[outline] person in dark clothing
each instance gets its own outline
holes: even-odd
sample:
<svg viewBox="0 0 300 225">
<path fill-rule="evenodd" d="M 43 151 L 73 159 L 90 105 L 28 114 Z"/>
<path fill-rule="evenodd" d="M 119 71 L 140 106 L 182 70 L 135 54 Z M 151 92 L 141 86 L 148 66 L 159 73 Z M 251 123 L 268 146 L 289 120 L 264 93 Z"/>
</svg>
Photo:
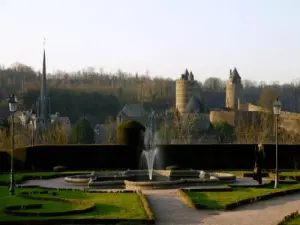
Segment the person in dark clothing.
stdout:
<svg viewBox="0 0 300 225">
<path fill-rule="evenodd" d="M 264 148 L 262 144 L 261 143 L 256 147 L 255 152 L 255 160 L 254 175 L 254 179 L 258 181 L 259 184 L 262 184 L 262 171 L 263 163 L 265 156 Z"/>
</svg>

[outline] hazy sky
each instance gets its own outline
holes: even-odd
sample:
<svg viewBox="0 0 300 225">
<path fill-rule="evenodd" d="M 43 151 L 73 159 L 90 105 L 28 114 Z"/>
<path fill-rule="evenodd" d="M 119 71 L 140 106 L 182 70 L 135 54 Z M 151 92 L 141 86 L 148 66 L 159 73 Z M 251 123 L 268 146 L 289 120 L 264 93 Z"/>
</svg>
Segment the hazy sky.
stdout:
<svg viewBox="0 0 300 225">
<path fill-rule="evenodd" d="M 198 80 L 203 80 L 212 76 L 228 79 L 229 69 L 236 66 L 243 79 L 287 82 L 300 78 L 300 0 L 294 0 L 0 0 L 0 64 L 8 66 L 17 61 L 33 67 L 40 71 L 42 64 L 43 37 L 46 37 L 46 44 L 48 72 L 59 70 L 72 71 L 89 67 L 102 68 L 106 71 L 115 71 L 119 68 L 124 71 L 144 73 L 148 69 L 151 76 L 162 76 L 177 79 L 186 68 L 191 69 Z"/>
</svg>

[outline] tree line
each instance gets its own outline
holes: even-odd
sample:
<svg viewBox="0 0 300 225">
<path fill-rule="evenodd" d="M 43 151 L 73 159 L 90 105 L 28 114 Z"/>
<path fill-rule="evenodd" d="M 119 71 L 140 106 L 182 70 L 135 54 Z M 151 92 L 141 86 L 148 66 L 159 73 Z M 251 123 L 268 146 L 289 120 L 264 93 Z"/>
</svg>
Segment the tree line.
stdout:
<svg viewBox="0 0 300 225">
<path fill-rule="evenodd" d="M 102 70 L 97 71 L 93 68 L 88 68 L 81 71 L 71 72 L 58 71 L 52 74 L 47 74 L 48 81 L 49 96 L 51 100 L 51 112 L 59 112 L 63 116 L 69 116 L 73 124 L 82 116 L 88 117 L 93 124 L 98 123 L 105 123 L 105 120 L 110 116 L 114 118 L 122 107 L 127 103 L 152 102 L 167 102 L 171 105 L 175 105 L 175 81 L 170 79 L 159 77 L 150 78 L 148 74 L 130 74 L 120 70 L 115 73 L 107 73 Z M 1 104 L 6 104 L 5 99 L 12 93 L 16 93 L 20 101 L 20 109 L 27 109 L 32 107 L 36 102 L 40 90 L 40 73 L 34 70 L 30 67 L 23 64 L 17 63 L 8 68 L 0 67 L 0 84 L 1 90 L 0 94 Z M 294 112 L 299 112 L 300 83 L 298 82 L 280 85 L 278 83 L 268 84 L 247 80 L 242 80 L 243 82 L 245 99 L 251 103 L 260 105 L 266 107 L 271 107 L 273 99 L 277 96 L 280 96 L 284 110 Z M 224 107 L 226 81 L 220 79 L 216 77 L 211 77 L 202 82 L 198 82 L 201 88 L 201 96 L 209 108 Z M 210 96 L 214 95 L 218 97 L 211 100 Z"/>
</svg>

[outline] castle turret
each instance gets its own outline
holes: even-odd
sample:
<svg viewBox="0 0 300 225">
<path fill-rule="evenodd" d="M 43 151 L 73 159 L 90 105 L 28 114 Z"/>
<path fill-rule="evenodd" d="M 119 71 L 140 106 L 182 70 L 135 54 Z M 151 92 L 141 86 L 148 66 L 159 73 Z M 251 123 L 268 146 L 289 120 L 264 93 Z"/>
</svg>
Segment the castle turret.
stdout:
<svg viewBox="0 0 300 225">
<path fill-rule="evenodd" d="M 187 69 L 184 74 L 181 75 L 181 79 L 176 80 L 176 107 L 181 114 L 184 113 L 186 107 L 189 101 L 193 95 L 195 95 L 198 89 L 197 88 L 196 81 L 194 80 L 194 76 L 192 72 L 189 73 Z"/>
<path fill-rule="evenodd" d="M 241 78 L 236 68 L 232 69 L 234 70 L 230 70 L 230 76 L 226 86 L 226 107 L 233 110 L 237 110 L 239 105 L 243 99 L 243 89 L 241 81 Z"/>
</svg>

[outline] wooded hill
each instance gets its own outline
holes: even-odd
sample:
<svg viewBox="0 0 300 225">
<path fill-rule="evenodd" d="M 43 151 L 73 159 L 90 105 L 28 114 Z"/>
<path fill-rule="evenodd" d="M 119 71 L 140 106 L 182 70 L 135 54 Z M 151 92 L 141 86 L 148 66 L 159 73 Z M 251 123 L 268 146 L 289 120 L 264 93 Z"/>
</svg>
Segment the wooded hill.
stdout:
<svg viewBox="0 0 300 225">
<path fill-rule="evenodd" d="M 118 72 L 111 74 L 91 68 L 71 73 L 59 71 L 53 74 L 47 74 L 48 81 L 48 92 L 51 99 L 51 113 L 58 112 L 63 116 L 69 116 L 73 124 L 83 115 L 89 117 L 92 123 L 104 123 L 109 116 L 115 117 L 121 108 L 127 103 L 152 102 L 166 102 L 173 106 L 175 105 L 175 81 L 159 77 L 151 78 L 146 74 L 129 74 L 120 70 Z M 0 67 L 0 85 L 1 87 L 0 96 L 2 108 L 7 106 L 5 100 L 12 92 L 18 95 L 20 103 L 20 109 L 27 109 L 32 107 L 39 95 L 40 81 L 39 74 L 30 67 L 19 63 L 17 63 L 8 68 Z M 253 81 L 243 80 L 245 99 L 250 102 L 266 107 L 270 107 L 275 96 L 280 95 L 284 111 L 299 112 L 300 83 L 294 83 L 279 85 L 275 83 L 271 85 L 267 85 L 263 83 L 258 84 Z M 202 91 L 201 96 L 210 109 L 224 107 L 225 103 L 225 89 L 226 81 L 214 77 L 206 79 L 203 83 L 199 82 Z"/>
</svg>

